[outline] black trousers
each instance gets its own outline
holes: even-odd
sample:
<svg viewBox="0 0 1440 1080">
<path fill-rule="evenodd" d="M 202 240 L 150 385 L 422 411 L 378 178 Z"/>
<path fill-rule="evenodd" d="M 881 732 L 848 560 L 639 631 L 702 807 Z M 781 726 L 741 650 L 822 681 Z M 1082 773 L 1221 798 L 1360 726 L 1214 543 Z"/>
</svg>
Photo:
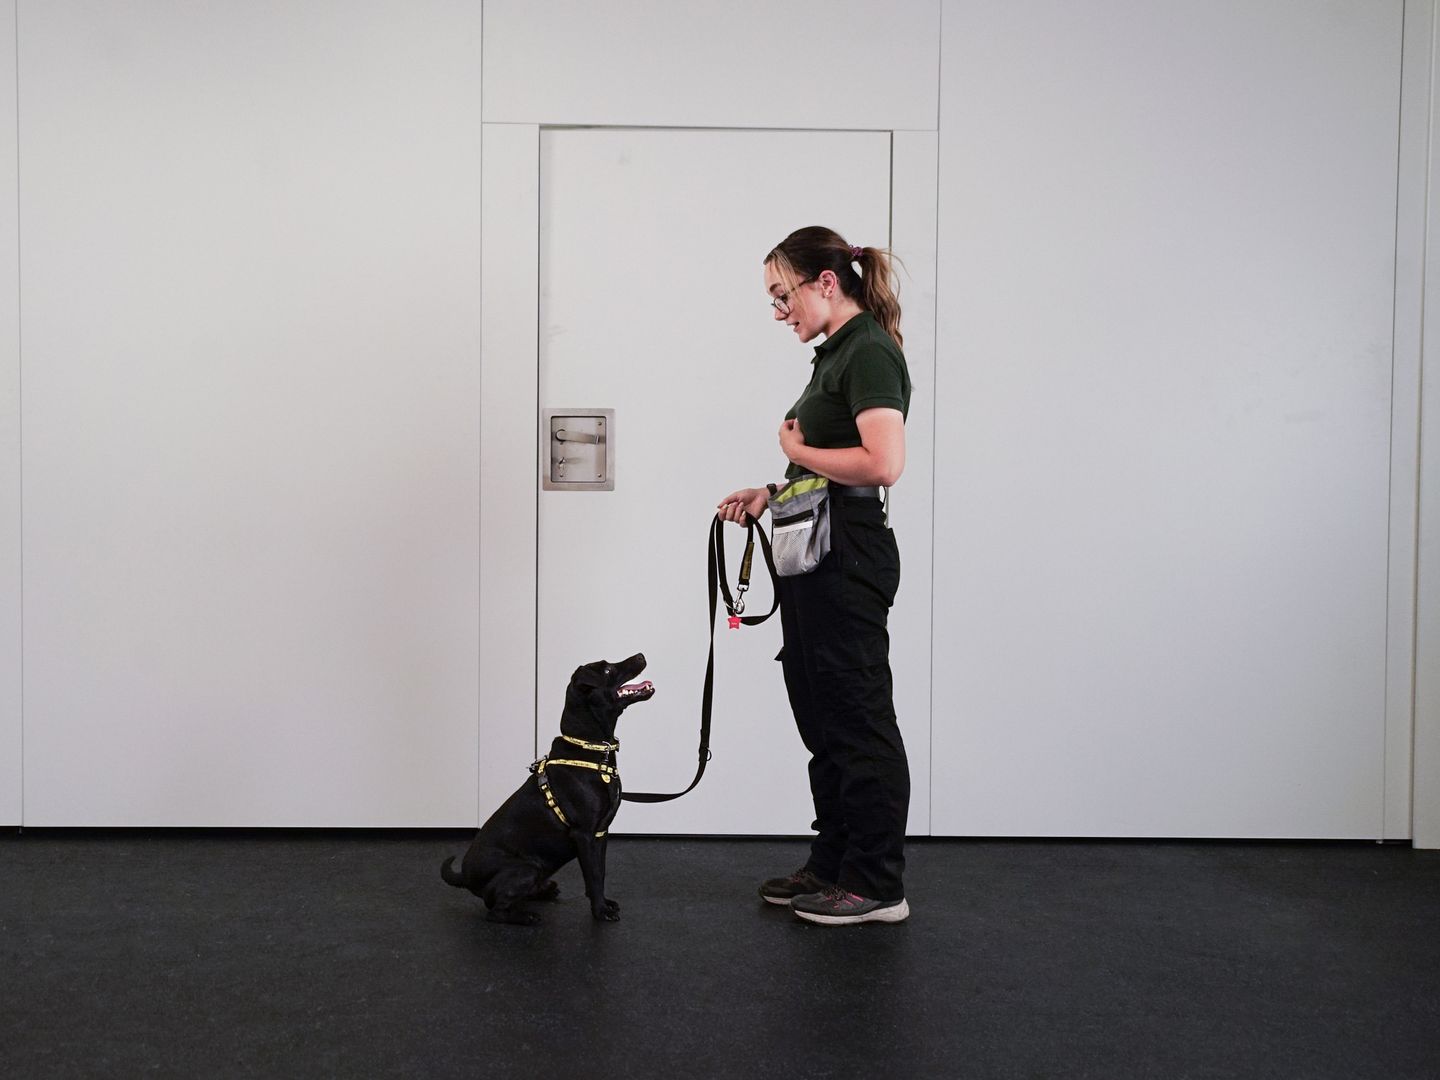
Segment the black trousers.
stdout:
<svg viewBox="0 0 1440 1080">
<path fill-rule="evenodd" d="M 809 775 L 816 817 L 812 827 L 817 831 L 806 867 L 816 875 L 866 898 L 889 901 L 903 898 L 904 840 L 910 791 L 908 761 L 894 711 L 887 617 L 898 587 L 900 572 L 898 549 L 878 498 L 841 496 L 831 498 L 832 551 L 811 574 L 778 579 L 784 643 L 780 658 L 788 694 L 802 741 L 810 753 Z"/>
</svg>

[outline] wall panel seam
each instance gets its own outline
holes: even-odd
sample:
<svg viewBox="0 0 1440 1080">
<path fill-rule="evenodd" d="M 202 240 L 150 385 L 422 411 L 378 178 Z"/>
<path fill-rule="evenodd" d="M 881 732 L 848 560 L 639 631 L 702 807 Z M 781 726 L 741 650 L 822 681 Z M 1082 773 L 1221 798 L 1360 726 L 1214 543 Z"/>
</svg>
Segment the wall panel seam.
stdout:
<svg viewBox="0 0 1440 1080">
<path fill-rule="evenodd" d="M 25 479 L 24 456 L 24 409 L 23 290 L 21 252 L 22 239 L 21 194 L 20 23 L 19 0 L 14 1 L 14 40 L 16 133 L 15 138 L 16 184 L 15 220 L 16 226 L 16 375 L 17 379 L 16 424 L 18 479 L 17 503 L 18 577 L 18 654 L 15 659 L 16 663 L 20 745 L 19 766 L 20 826 L 24 826 L 26 799 L 25 785 L 26 745 L 25 675 L 25 520 L 24 501 Z"/>
</svg>

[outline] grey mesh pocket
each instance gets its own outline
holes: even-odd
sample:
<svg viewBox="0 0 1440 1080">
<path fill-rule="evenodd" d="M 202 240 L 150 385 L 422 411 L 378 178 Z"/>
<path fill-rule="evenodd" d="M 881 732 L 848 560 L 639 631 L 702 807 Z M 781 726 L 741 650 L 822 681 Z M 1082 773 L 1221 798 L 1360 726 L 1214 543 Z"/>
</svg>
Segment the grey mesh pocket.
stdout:
<svg viewBox="0 0 1440 1080">
<path fill-rule="evenodd" d="M 831 546 L 828 478 L 808 475 L 790 482 L 785 488 L 768 499 L 772 525 L 771 543 L 776 572 L 780 576 L 798 576 L 812 572 L 829 552 Z"/>
</svg>

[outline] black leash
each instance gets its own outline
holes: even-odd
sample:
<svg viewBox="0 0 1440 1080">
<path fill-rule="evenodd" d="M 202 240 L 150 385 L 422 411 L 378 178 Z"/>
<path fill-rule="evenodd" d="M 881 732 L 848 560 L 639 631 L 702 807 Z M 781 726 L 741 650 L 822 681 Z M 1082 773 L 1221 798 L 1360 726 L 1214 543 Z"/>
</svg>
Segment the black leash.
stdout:
<svg viewBox="0 0 1440 1080">
<path fill-rule="evenodd" d="M 640 792 L 622 792 L 622 799 L 635 802 L 652 803 L 673 800 L 686 794 L 698 785 L 710 758 L 709 745 L 714 674 L 714 637 L 717 600 L 722 594 L 729 617 L 729 626 L 733 629 L 742 625 L 759 625 L 775 613 L 779 605 L 779 594 L 770 542 L 764 529 L 755 518 L 746 513 L 747 540 L 737 584 L 736 593 L 733 597 L 725 581 L 726 575 L 723 532 L 725 523 L 718 514 L 713 519 L 710 536 L 708 561 L 710 646 L 702 700 L 698 769 L 693 780 L 683 791 L 667 794 Z M 744 615 L 744 595 L 749 587 L 757 532 L 766 565 L 771 577 L 774 600 L 771 610 L 764 615 Z"/>
</svg>

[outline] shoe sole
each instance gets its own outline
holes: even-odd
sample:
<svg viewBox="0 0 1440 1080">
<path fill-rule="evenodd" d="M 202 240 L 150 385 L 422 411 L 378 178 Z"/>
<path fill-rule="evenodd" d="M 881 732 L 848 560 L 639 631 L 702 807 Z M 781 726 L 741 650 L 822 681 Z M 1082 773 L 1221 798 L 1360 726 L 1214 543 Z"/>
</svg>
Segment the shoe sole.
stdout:
<svg viewBox="0 0 1440 1080">
<path fill-rule="evenodd" d="M 864 914 L 844 916 L 831 916 L 807 912 L 792 908 L 795 915 L 802 919 L 824 925 L 849 925 L 872 922 L 898 923 L 908 918 L 909 912 L 908 902 L 902 899 L 898 904 L 873 910 Z"/>
<path fill-rule="evenodd" d="M 818 895 L 818 891 L 813 891 L 808 893 L 797 893 L 788 897 L 771 896 L 762 892 L 758 894 L 767 903 L 778 905 L 790 906 L 794 900 L 803 896 Z"/>
</svg>

